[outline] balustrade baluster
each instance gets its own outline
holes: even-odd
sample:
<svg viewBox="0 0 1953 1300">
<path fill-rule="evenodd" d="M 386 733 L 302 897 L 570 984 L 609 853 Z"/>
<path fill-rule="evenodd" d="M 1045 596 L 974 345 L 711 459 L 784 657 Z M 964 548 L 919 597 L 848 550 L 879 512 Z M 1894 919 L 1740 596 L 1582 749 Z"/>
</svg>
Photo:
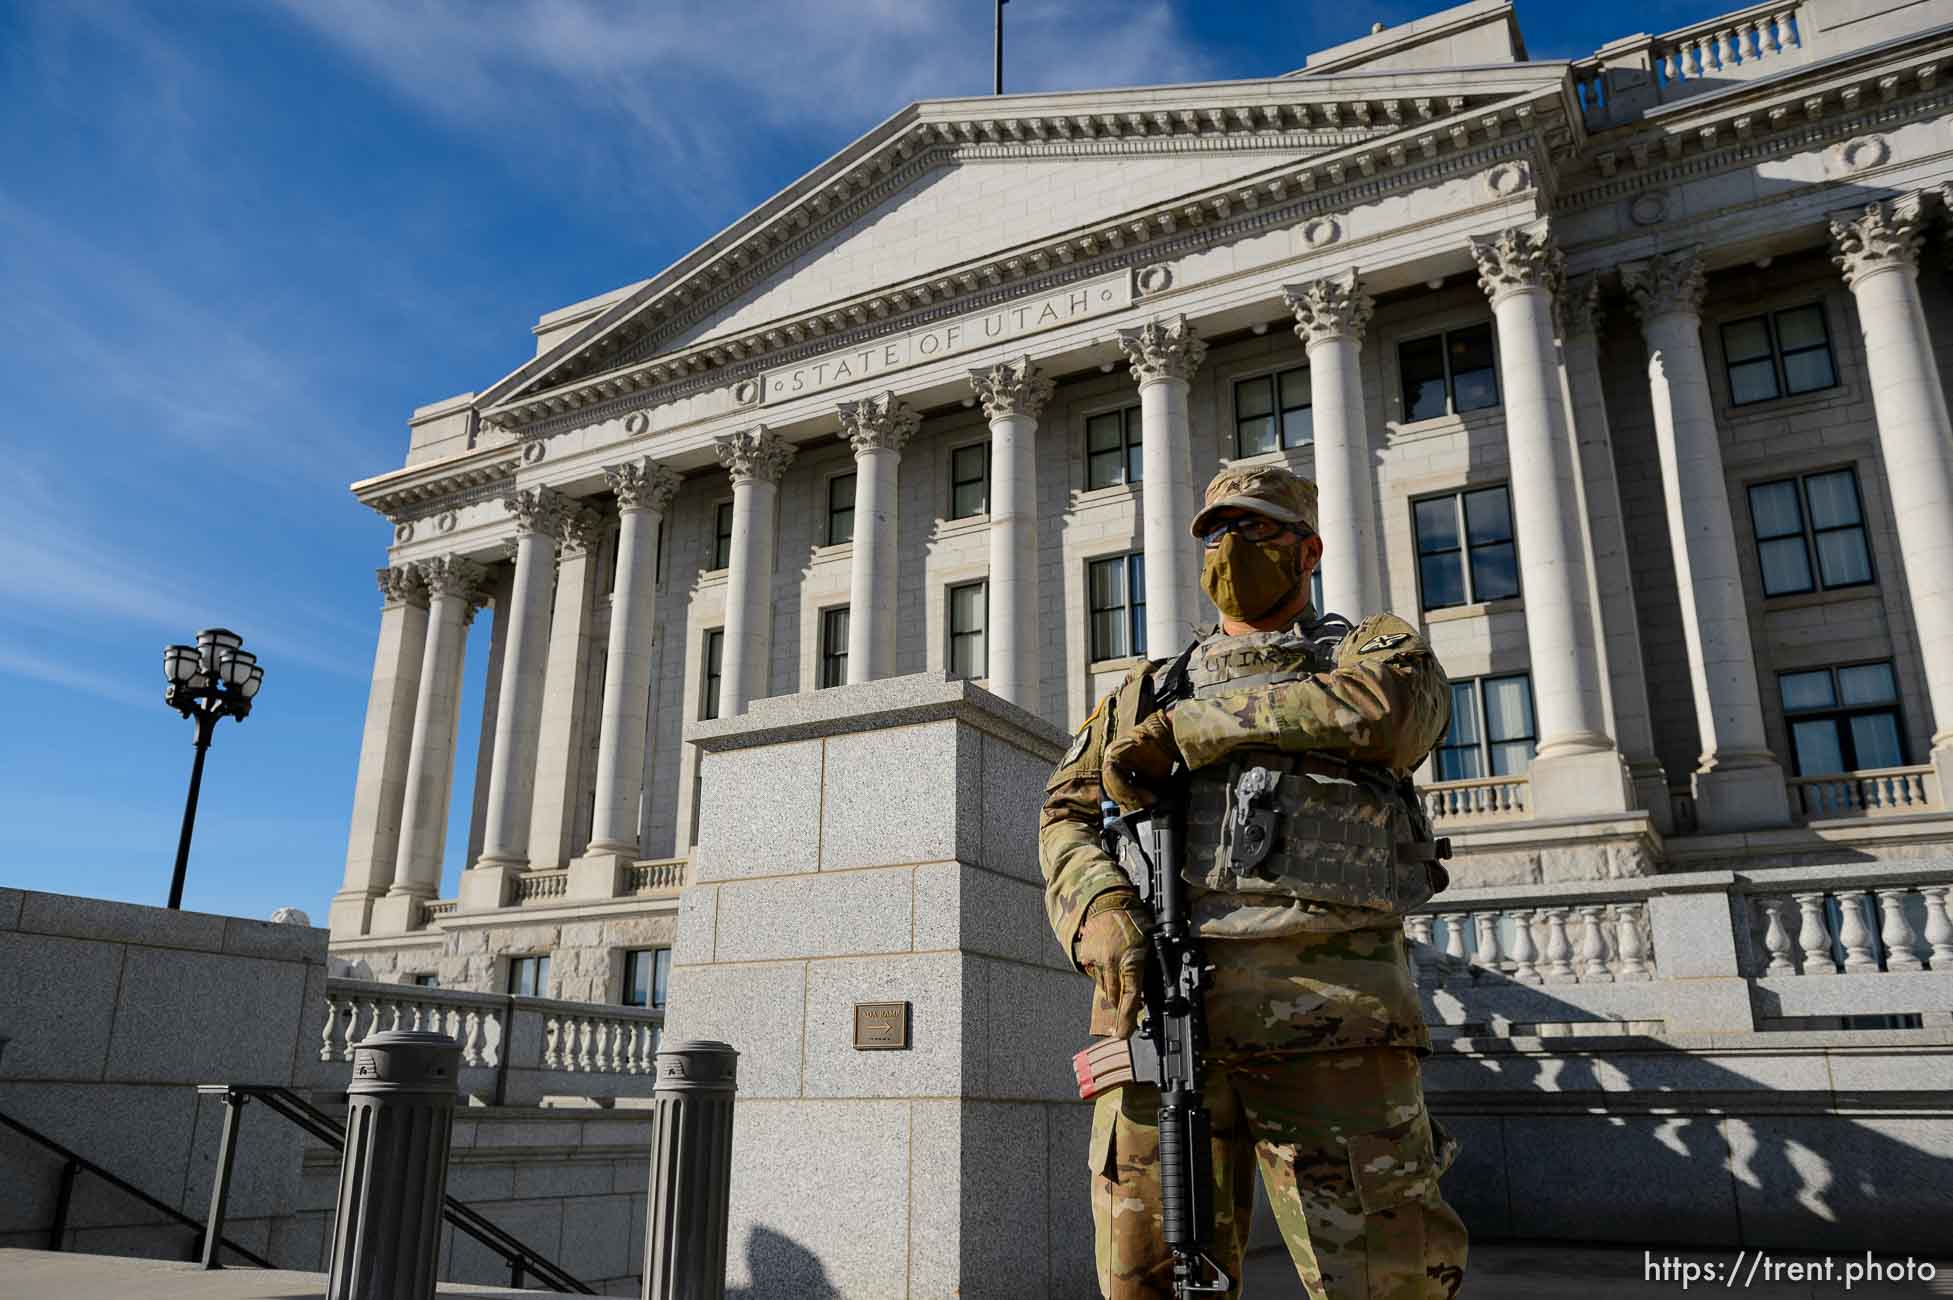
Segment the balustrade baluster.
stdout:
<svg viewBox="0 0 1953 1300">
<path fill-rule="evenodd" d="M 1876 893 L 1882 914 L 1881 938 L 1886 950 L 1886 969 L 1890 972 L 1915 972 L 1923 969 L 1924 965 L 1916 951 L 1918 939 L 1904 910 L 1910 890 L 1900 887 L 1876 889 Z"/>
<path fill-rule="evenodd" d="M 1807 976 L 1837 974 L 1838 970 L 1831 952 L 1832 940 L 1824 912 L 1825 896 L 1822 892 L 1807 892 L 1793 895 L 1801 914 L 1801 927 L 1797 940 L 1804 953 L 1802 973 Z"/>
<path fill-rule="evenodd" d="M 1567 931 L 1568 907 L 1550 907 L 1543 909 L 1548 932 L 1545 954 L 1546 963 L 1544 973 L 1547 982 L 1572 982 L 1576 977 L 1571 961 L 1572 950 Z"/>
<path fill-rule="evenodd" d="M 1476 931 L 1477 949 L 1477 963 L 1482 974 L 1503 974 L 1498 926 L 1498 912 L 1476 912 L 1473 917 Z"/>
<path fill-rule="evenodd" d="M 1456 912 L 1440 914 L 1446 929 L 1446 942 L 1444 952 L 1444 972 L 1442 983 L 1449 987 L 1470 986 L 1471 979 L 1464 926 L 1468 914 Z"/>
<path fill-rule="evenodd" d="M 1784 53 L 1801 44 L 1797 31 L 1794 25 L 1793 10 L 1787 9 L 1777 14 L 1776 25 L 1779 47 Z"/>
<path fill-rule="evenodd" d="M 1931 948 L 1930 969 L 1937 973 L 1953 973 L 1953 915 L 1949 915 L 1949 886 L 1921 886 L 1919 891 L 1925 903 L 1926 919 L 1924 938 Z"/>
<path fill-rule="evenodd" d="M 405 1010 L 405 1005 L 399 998 L 388 998 L 381 1009 L 391 1017 L 388 1027 L 388 1032 L 398 1032 L 402 1027 L 401 1021 Z"/>
<path fill-rule="evenodd" d="M 1878 969 L 1878 961 L 1874 946 L 1874 936 L 1866 923 L 1864 905 L 1867 895 L 1865 890 L 1840 890 L 1836 895 L 1841 911 L 1839 940 L 1846 949 L 1845 971 L 1849 973 L 1875 973 Z"/>
<path fill-rule="evenodd" d="M 1544 980 L 1536 965 L 1539 953 L 1531 927 L 1534 912 L 1530 909 L 1517 909 L 1506 913 L 1514 920 L 1516 930 L 1511 955 L 1514 963 L 1513 978 L 1519 982 L 1530 984 L 1542 984 Z"/>
<path fill-rule="evenodd" d="M 1642 905 L 1637 903 L 1621 903 L 1614 906 L 1618 960 L 1617 979 L 1623 981 L 1643 981 L 1652 977 L 1648 962 L 1641 917 Z"/>
<path fill-rule="evenodd" d="M 1415 977 L 1418 985 L 1424 987 L 1435 987 L 1439 984 L 1441 961 L 1433 946 L 1433 932 L 1434 918 L 1431 914 L 1421 913 L 1407 918 L 1412 942 L 1411 949 L 1416 966 Z"/>
<path fill-rule="evenodd" d="M 560 1019 L 552 1014 L 545 1018 L 545 1041 L 544 1064 L 546 1068 L 558 1068 L 560 1064 L 559 1046 L 561 1035 Z"/>
<path fill-rule="evenodd" d="M 329 993 L 326 999 L 326 1012 L 320 1040 L 318 1059 L 323 1062 L 329 1062 L 334 1059 L 335 1047 L 335 1032 L 338 1027 L 340 1007 L 336 1000 Z"/>
<path fill-rule="evenodd" d="M 595 1067 L 594 1043 L 596 1028 L 595 1023 L 587 1018 L 580 1020 L 580 1044 L 579 1063 L 584 1072 L 591 1072 Z"/>
<path fill-rule="evenodd" d="M 1792 941 L 1784 922 L 1784 915 L 1790 901 L 1780 896 L 1764 896 L 1755 900 L 1766 914 L 1767 922 L 1764 944 L 1770 957 L 1765 972 L 1765 976 L 1780 976 L 1795 975 L 1796 969 L 1792 955 Z"/>
<path fill-rule="evenodd" d="M 1583 923 L 1583 932 L 1579 976 L 1581 983 L 1606 983 L 1615 980 L 1607 965 L 1607 945 L 1603 936 L 1602 916 L 1605 905 L 1588 903 L 1577 908 Z"/>
</svg>

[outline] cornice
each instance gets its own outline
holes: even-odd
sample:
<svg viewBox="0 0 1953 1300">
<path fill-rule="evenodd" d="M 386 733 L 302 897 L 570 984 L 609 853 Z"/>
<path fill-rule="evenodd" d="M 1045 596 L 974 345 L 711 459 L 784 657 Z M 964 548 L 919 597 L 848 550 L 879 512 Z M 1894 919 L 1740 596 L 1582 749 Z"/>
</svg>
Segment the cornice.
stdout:
<svg viewBox="0 0 1953 1300">
<path fill-rule="evenodd" d="M 1553 202 L 1553 210 L 1562 212 L 1590 208 L 1693 177 L 1737 169 L 1761 160 L 1845 139 L 1862 132 L 1931 115 L 1953 107 L 1953 88 L 1940 75 L 1943 68 L 1953 77 L 1953 54 L 1911 58 L 1900 72 L 1881 66 L 1816 82 L 1780 81 L 1757 84 L 1769 94 L 1719 102 L 1683 101 L 1661 122 L 1643 124 L 1635 134 L 1587 153 L 1601 179 L 1571 178 Z"/>
<path fill-rule="evenodd" d="M 468 458 L 468 463 L 457 465 L 448 460 L 424 467 L 413 467 L 353 484 L 351 490 L 361 503 L 399 525 L 501 495 L 513 481 L 521 455 L 512 447 L 497 454 L 477 454 Z"/>
<path fill-rule="evenodd" d="M 634 410 L 647 400 L 672 401 L 753 378 L 762 370 L 983 309 L 993 304 L 1148 263 L 1367 202 L 1394 191 L 1420 188 L 1518 157 L 1533 160 L 1533 183 L 1551 193 L 1551 155 L 1566 138 L 1558 87 L 1529 96 L 1554 100 L 1545 108 L 1524 98 L 1431 121 L 1429 128 L 1394 132 L 1339 152 L 1320 155 L 1142 208 L 957 268 L 935 273 L 720 339 L 703 340 L 678 353 L 620 366 L 549 390 L 527 394 L 489 410 L 483 417 L 525 439 L 542 437 Z"/>
</svg>

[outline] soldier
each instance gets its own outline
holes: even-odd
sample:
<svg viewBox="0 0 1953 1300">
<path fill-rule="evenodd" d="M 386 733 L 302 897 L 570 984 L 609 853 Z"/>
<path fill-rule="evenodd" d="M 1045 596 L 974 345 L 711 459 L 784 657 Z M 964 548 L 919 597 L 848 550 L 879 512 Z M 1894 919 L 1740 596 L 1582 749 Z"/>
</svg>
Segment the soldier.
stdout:
<svg viewBox="0 0 1953 1300">
<path fill-rule="evenodd" d="M 1095 708 L 1049 782 L 1039 835 L 1048 916 L 1060 944 L 1095 984 L 1090 1033 L 1126 1037 L 1139 1014 L 1148 915 L 1130 880 L 1099 842 L 1101 792 L 1127 810 L 1153 805 L 1177 762 L 1188 771 L 1185 870 L 1193 917 L 1215 970 L 1206 1002 L 1208 1045 L 1203 1093 L 1212 1121 L 1215 1258 L 1239 1286 L 1257 1162 L 1280 1228 L 1311 1300 L 1420 1300 L 1455 1297 L 1463 1281 L 1467 1231 L 1438 1191 L 1457 1144 L 1426 1114 L 1417 1059 L 1430 1049 L 1406 955 L 1401 916 L 1445 884 L 1407 778 L 1449 725 L 1449 682 L 1425 643 L 1401 618 L 1377 614 L 1357 624 L 1312 610 L 1310 578 L 1321 556 L 1314 484 L 1278 467 L 1224 469 L 1210 484 L 1191 531 L 1206 546 L 1202 583 L 1223 621 L 1170 667 L 1163 659 L 1139 667 Z M 1098 1274 L 1106 1300 L 1171 1296 L 1171 1256 L 1161 1234 L 1156 1090 L 1127 1085 L 1097 1098 L 1090 1151 Z M 1257 858 L 1229 828 L 1263 808 L 1275 832 Z"/>
</svg>

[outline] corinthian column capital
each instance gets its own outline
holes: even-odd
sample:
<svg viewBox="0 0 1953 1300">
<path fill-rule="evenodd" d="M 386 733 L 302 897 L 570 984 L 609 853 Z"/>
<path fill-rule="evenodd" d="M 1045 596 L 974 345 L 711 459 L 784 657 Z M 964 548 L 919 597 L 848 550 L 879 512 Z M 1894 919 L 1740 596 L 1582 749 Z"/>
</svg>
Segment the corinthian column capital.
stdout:
<svg viewBox="0 0 1953 1300">
<path fill-rule="evenodd" d="M 416 565 L 380 567 L 375 572 L 379 589 L 385 605 L 408 604 L 425 609 L 428 603 L 427 583 Z"/>
<path fill-rule="evenodd" d="M 1834 215 L 1828 224 L 1836 251 L 1832 259 L 1842 270 L 1847 284 L 1853 287 L 1864 277 L 1880 271 L 1897 269 L 1916 276 L 1925 223 L 1925 193 L 1915 191 L 1892 200 L 1873 202 L 1854 214 Z"/>
<path fill-rule="evenodd" d="M 1562 338 L 1569 338 L 1598 335 L 1605 314 L 1600 299 L 1600 285 L 1596 276 L 1588 275 L 1570 282 L 1560 298 L 1564 320 Z"/>
<path fill-rule="evenodd" d="M 460 596 L 474 606 L 486 599 L 487 571 L 483 566 L 459 555 L 449 554 L 418 562 L 414 567 L 420 583 L 434 596 Z"/>
<path fill-rule="evenodd" d="M 1283 300 L 1294 315 L 1296 334 L 1306 345 L 1341 338 L 1360 343 L 1374 309 L 1374 300 L 1363 291 L 1355 270 L 1351 269 L 1341 276 L 1322 278 L 1284 287 Z"/>
<path fill-rule="evenodd" d="M 1141 386 L 1169 379 L 1190 382 L 1204 357 L 1208 345 L 1195 336 L 1193 328 L 1183 314 L 1164 321 L 1149 321 L 1138 329 L 1119 331 L 1118 341 L 1130 364 L 1133 378 Z"/>
<path fill-rule="evenodd" d="M 1644 261 L 1622 265 L 1621 272 L 1635 311 L 1644 325 L 1661 316 L 1672 314 L 1699 316 L 1706 293 L 1706 275 L 1697 249 L 1687 249 L 1676 253 L 1655 255 Z"/>
<path fill-rule="evenodd" d="M 1527 227 L 1510 227 L 1487 239 L 1471 239 L 1470 248 L 1478 269 L 1480 285 L 1494 305 L 1513 293 L 1532 291 L 1556 292 L 1563 279 L 1563 256 L 1542 223 Z"/>
<path fill-rule="evenodd" d="M 553 489 L 539 487 L 513 492 L 504 498 L 504 506 L 516 520 L 518 534 L 539 534 L 560 540 L 564 526 L 575 506 L 571 498 Z"/>
<path fill-rule="evenodd" d="M 891 389 L 859 401 L 842 402 L 838 404 L 842 436 L 848 441 L 857 456 L 871 450 L 882 449 L 899 453 L 906 443 L 920 428 L 921 417 L 898 398 Z"/>
<path fill-rule="evenodd" d="M 593 509 L 572 506 L 563 511 L 557 535 L 561 545 L 560 556 L 566 558 L 588 554 L 594 550 L 604 531 L 603 519 Z"/>
<path fill-rule="evenodd" d="M 990 421 L 1019 415 L 1036 420 L 1055 390 L 1055 384 L 1038 369 L 1027 355 L 983 370 L 969 371 L 970 382 Z"/>
<path fill-rule="evenodd" d="M 735 486 L 756 481 L 778 483 L 797 453 L 795 447 L 771 432 L 765 425 L 761 424 L 715 439 L 715 450 L 720 462 L 727 470 Z"/>
<path fill-rule="evenodd" d="M 605 468 L 604 473 L 608 484 L 617 497 L 620 511 L 647 510 L 662 514 L 668 509 L 682 481 L 682 475 L 648 457 Z"/>
</svg>

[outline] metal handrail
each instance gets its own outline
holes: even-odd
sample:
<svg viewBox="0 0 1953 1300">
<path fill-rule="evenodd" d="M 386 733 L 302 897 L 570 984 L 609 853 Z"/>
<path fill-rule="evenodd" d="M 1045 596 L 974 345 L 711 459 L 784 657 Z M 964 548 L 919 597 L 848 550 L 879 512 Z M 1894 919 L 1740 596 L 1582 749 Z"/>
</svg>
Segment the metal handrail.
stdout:
<svg viewBox="0 0 1953 1300">
<path fill-rule="evenodd" d="M 443 1218 L 502 1258 L 509 1266 L 511 1287 L 521 1287 L 530 1273 L 557 1292 L 593 1295 L 595 1291 L 467 1205 L 443 1193 Z M 258 1099 L 273 1111 L 335 1150 L 343 1151 L 346 1141 L 344 1126 L 291 1090 L 280 1086 L 211 1084 L 198 1086 L 199 1094 Z M 218 1175 L 220 1186 L 213 1190 L 211 1233 L 222 1231 L 223 1184 L 229 1181 L 229 1163 L 220 1160 Z"/>
<path fill-rule="evenodd" d="M 185 1226 L 197 1232 L 200 1246 L 211 1239 L 204 1224 L 138 1188 L 59 1142 L 0 1111 L 0 1123 L 64 1158 L 61 1191 L 57 1199 L 56 1218 L 49 1249 L 59 1251 L 64 1233 L 66 1215 L 76 1170 L 85 1171 Z M 271 1269 L 269 1262 L 233 1241 L 217 1236 L 217 1242 L 257 1266 Z"/>
</svg>

